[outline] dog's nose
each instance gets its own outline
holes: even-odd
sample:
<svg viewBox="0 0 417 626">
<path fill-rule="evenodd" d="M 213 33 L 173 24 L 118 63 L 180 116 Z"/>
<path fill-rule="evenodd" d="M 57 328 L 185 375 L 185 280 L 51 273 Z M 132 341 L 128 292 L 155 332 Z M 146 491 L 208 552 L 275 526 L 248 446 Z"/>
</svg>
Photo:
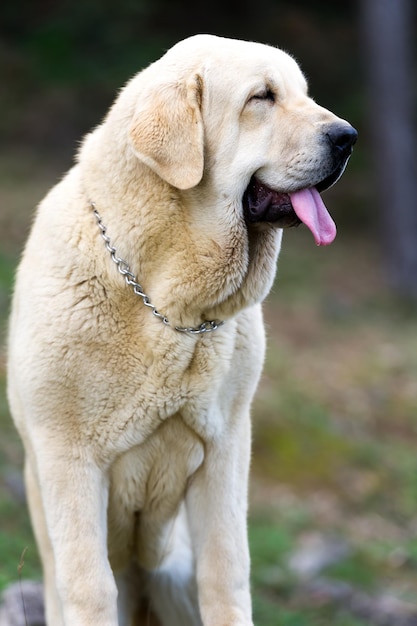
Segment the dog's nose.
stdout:
<svg viewBox="0 0 417 626">
<path fill-rule="evenodd" d="M 342 154 L 348 156 L 351 152 L 354 145 L 357 139 L 358 133 L 349 123 L 337 123 L 328 128 L 327 133 L 326 133 L 329 140 L 333 147 Z"/>
</svg>

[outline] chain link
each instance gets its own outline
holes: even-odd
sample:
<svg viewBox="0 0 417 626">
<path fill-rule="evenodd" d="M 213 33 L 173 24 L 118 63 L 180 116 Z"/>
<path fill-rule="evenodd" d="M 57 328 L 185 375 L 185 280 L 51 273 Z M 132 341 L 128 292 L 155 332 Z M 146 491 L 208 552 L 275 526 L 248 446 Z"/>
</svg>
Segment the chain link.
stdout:
<svg viewBox="0 0 417 626">
<path fill-rule="evenodd" d="M 99 228 L 101 236 L 105 243 L 106 248 L 110 254 L 112 260 L 116 265 L 119 272 L 124 278 L 127 285 L 132 288 L 134 293 L 142 299 L 143 304 L 151 309 L 153 315 L 157 318 L 161 320 L 164 325 L 171 326 L 167 317 L 157 311 L 156 307 L 152 304 L 149 298 L 135 276 L 132 272 L 127 262 L 123 259 L 117 256 L 115 247 L 111 245 L 111 241 L 107 233 L 107 227 L 103 224 L 102 219 L 97 210 L 94 202 L 90 202 L 91 206 Z M 195 327 L 182 327 L 174 326 L 173 328 L 179 332 L 191 334 L 202 334 L 214 331 L 225 323 L 222 321 L 208 320 Z"/>
</svg>

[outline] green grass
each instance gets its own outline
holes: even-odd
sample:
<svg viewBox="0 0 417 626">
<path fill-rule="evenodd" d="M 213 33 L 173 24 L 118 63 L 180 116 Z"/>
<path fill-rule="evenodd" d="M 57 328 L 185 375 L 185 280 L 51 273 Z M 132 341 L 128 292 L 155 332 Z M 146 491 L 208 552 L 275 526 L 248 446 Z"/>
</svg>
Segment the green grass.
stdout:
<svg viewBox="0 0 417 626">
<path fill-rule="evenodd" d="M 417 354 L 416 311 L 398 304 L 384 285 L 381 259 L 371 237 L 341 223 L 335 244 L 326 249 L 317 249 L 309 233 L 301 228 L 285 233 L 276 284 L 264 308 L 268 335 L 268 351 L 264 374 L 253 409 L 254 424 L 250 532 L 255 623 L 260 626 L 370 626 L 344 607 L 330 601 L 321 605 L 300 597 L 300 583 L 288 566 L 289 557 L 308 533 L 341 536 L 351 548 L 346 558 L 322 571 L 327 580 L 342 581 L 371 595 L 390 590 L 413 603 L 417 602 L 417 543 L 415 539 L 417 512 Z M 25 506 L 18 502 L 8 486 L 7 477 L 22 470 L 22 448 L 9 416 L 5 394 L 5 348 L 0 346 L 0 589 L 17 579 L 17 569 L 23 549 L 28 546 L 22 576 L 40 578 L 40 567 Z M 56 177 L 55 170 L 33 160 L 11 159 L 0 175 L 0 206 L 0 327 L 4 335 L 14 268 L 31 219 L 33 207 Z"/>
<path fill-rule="evenodd" d="M 22 505 L 15 502 L 10 497 L 5 494 L 0 492 L 0 516 L 2 521 L 0 531 L 0 552 L 1 556 L 0 565 L 0 591 L 4 589 L 10 583 L 18 580 L 18 568 L 24 553 L 22 572 L 22 577 L 30 579 L 41 579 L 41 571 L 39 559 L 32 532 L 26 510 Z"/>
<path fill-rule="evenodd" d="M 4 373 L 1 374 L 2 364 L 0 360 L 0 429 L 1 433 L 0 444 L 0 592 L 9 584 L 18 580 L 18 568 L 23 552 L 26 548 L 22 573 L 22 577 L 37 579 L 41 578 L 41 568 L 26 506 L 16 496 L 10 485 L 11 479 L 19 480 L 21 474 L 23 457 L 21 444 L 8 412 L 5 394 L 5 382 Z"/>
</svg>

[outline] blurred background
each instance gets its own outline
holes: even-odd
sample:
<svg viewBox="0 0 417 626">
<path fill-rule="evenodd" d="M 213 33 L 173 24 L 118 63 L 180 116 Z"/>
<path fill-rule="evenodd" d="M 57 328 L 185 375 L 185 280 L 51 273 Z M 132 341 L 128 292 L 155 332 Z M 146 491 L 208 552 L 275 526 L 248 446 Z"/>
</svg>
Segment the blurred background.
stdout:
<svg viewBox="0 0 417 626">
<path fill-rule="evenodd" d="M 310 233 L 303 227 L 285 233 L 277 280 L 265 306 L 269 345 L 264 375 L 253 409 L 254 433 L 250 527 L 256 626 L 361 626 L 370 625 L 409 626 L 417 624 L 417 178 L 416 149 L 416 13 L 414 0 L 256 0 L 213 0 L 208 3 L 195 0 L 22 0 L 3 3 L 0 9 L 0 493 L 0 592 L 18 579 L 18 565 L 24 578 L 41 579 L 40 567 L 28 519 L 21 476 L 22 448 L 10 420 L 5 395 L 6 327 L 13 275 L 37 203 L 72 163 L 81 136 L 101 120 L 117 91 L 130 77 L 181 38 L 203 32 L 258 41 L 282 47 L 297 58 L 309 80 L 311 95 L 321 104 L 350 121 L 359 131 L 359 140 L 344 177 L 324 198 L 339 228 L 335 243 L 327 249 L 316 248 Z M 26 546 L 24 565 L 19 561 Z"/>
</svg>

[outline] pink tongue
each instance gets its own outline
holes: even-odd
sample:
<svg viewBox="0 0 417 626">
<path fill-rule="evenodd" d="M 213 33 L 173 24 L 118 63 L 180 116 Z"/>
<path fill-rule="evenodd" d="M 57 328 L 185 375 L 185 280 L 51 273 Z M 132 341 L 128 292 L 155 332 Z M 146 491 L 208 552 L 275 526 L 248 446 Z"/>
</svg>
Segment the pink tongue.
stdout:
<svg viewBox="0 0 417 626">
<path fill-rule="evenodd" d="M 311 230 L 317 245 L 328 245 L 335 239 L 336 233 L 336 227 L 334 222 L 326 208 L 318 191 L 314 187 L 305 189 L 290 194 L 291 202 L 295 212 L 300 220 Z"/>
</svg>

